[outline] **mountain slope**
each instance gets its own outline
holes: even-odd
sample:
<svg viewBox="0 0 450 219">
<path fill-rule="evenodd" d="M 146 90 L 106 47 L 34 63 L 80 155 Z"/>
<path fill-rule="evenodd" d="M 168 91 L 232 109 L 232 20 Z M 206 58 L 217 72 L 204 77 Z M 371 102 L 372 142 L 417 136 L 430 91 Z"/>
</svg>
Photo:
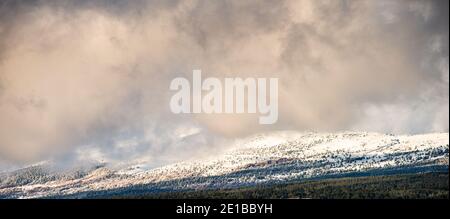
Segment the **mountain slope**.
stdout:
<svg viewBox="0 0 450 219">
<path fill-rule="evenodd" d="M 254 136 L 236 141 L 229 151 L 223 155 L 199 161 L 187 161 L 149 170 L 144 170 L 135 165 L 119 170 L 111 170 L 104 166 L 92 169 L 67 177 L 61 173 L 56 174 L 46 172 L 40 167 L 32 174 L 23 174 L 23 170 L 4 174 L 0 179 L 0 197 L 7 198 L 60 197 L 76 198 L 106 196 L 110 194 L 125 194 L 130 193 L 192 190 L 214 188 L 237 188 L 250 185 L 263 184 L 285 183 L 291 181 L 306 179 L 411 172 L 448 171 L 449 147 L 449 133 L 441 133 L 397 136 L 374 133 L 349 132 L 343 133 L 313 133 L 278 132 Z M 16 181 L 12 180 L 17 178 L 21 180 Z"/>
</svg>

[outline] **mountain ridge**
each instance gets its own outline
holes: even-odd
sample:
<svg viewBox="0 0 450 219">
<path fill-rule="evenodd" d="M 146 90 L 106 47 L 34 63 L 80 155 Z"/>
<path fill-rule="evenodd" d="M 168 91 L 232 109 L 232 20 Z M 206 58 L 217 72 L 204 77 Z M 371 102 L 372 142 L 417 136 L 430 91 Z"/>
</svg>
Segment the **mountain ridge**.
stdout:
<svg viewBox="0 0 450 219">
<path fill-rule="evenodd" d="M 0 176 L 0 198 L 26 198 L 69 197 L 74 198 L 89 197 L 110 192 L 117 193 L 143 190 L 166 191 L 195 190 L 215 188 L 235 188 L 251 185 L 283 183 L 294 180 L 337 177 L 347 175 L 369 174 L 373 172 L 432 171 L 436 170 L 448 172 L 448 165 L 449 133 L 436 133 L 416 135 L 395 135 L 361 132 L 323 133 L 289 131 L 261 134 L 237 140 L 225 154 L 199 161 L 186 161 L 148 170 L 139 168 L 139 164 L 118 170 L 112 170 L 105 165 L 79 172 L 69 177 L 60 173 L 56 174 L 48 173 L 41 169 L 37 168 L 35 177 L 30 180 L 28 175 L 21 175 L 24 180 L 14 185 L 13 180 L 15 175 L 11 173 Z M 4 182 L 9 182 L 7 187 Z"/>
</svg>

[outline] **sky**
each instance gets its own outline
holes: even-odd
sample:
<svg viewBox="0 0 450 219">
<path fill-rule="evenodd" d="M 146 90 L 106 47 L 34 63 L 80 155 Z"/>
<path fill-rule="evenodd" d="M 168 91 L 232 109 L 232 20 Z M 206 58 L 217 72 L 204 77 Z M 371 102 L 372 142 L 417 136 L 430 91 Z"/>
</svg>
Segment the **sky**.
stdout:
<svg viewBox="0 0 450 219">
<path fill-rule="evenodd" d="M 449 2 L 445 0 L 300 0 L 287 1 L 253 0 L 244 1 L 168 0 L 109 1 L 105 0 L 2 0 L 0 4 L 0 167 L 6 168 L 50 159 L 69 165 L 92 160 L 119 163 L 134 161 L 146 162 L 156 166 L 198 156 L 204 156 L 220 152 L 231 140 L 258 133 L 282 130 L 329 132 L 342 131 L 368 131 L 401 134 L 449 132 Z M 259 114 L 173 114 L 168 104 L 173 93 L 169 88 L 170 81 L 177 77 L 191 78 L 193 69 L 202 69 L 202 77 L 279 77 L 279 120 L 274 125 L 258 125 Z"/>
</svg>

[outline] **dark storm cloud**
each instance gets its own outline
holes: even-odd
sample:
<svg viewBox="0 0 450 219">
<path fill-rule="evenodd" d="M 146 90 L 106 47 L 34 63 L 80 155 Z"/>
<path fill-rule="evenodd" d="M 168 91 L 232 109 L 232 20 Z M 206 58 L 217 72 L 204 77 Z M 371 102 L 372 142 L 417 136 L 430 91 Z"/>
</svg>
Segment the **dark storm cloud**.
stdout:
<svg viewBox="0 0 450 219">
<path fill-rule="evenodd" d="M 212 154 L 224 140 L 257 132 L 284 129 L 327 131 L 357 130 L 405 133 L 448 131 L 448 1 L 340 1 L 332 0 L 310 1 L 118 1 L 97 0 L 93 1 L 12 0 L 0 2 L 0 156 L 3 160 L 27 162 L 55 157 L 66 160 L 89 159 L 103 159 L 114 162 L 138 159 L 154 163 L 170 162 L 204 152 Z M 257 126 L 257 115 L 173 115 L 167 106 L 171 95 L 167 86 L 174 77 L 184 76 L 190 78 L 192 69 L 203 69 L 203 77 L 280 77 L 279 105 L 280 117 L 278 124 L 270 126 Z"/>
</svg>

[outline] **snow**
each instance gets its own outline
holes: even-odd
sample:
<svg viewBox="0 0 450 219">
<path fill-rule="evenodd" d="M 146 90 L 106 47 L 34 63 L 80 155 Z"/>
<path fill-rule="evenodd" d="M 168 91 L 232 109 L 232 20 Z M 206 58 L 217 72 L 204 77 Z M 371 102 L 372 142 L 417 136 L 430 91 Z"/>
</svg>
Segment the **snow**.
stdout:
<svg viewBox="0 0 450 219">
<path fill-rule="evenodd" d="M 146 163 L 129 165 L 117 170 L 100 167 L 87 173 L 83 176 L 78 178 L 51 177 L 46 181 L 33 181 L 29 183 L 4 186 L 5 181 L 13 179 L 14 173 L 7 174 L 0 179 L 0 197 L 15 198 L 29 198 L 66 195 L 79 193 L 130 187 L 137 185 L 146 185 L 150 183 L 160 184 L 173 190 L 191 188 L 191 189 L 233 187 L 261 183 L 282 182 L 295 179 L 315 177 L 346 173 L 355 173 L 386 168 L 413 166 L 442 165 L 448 165 L 449 133 L 438 133 L 415 135 L 401 135 L 397 136 L 376 133 L 356 132 L 328 133 L 300 132 L 286 131 L 260 134 L 246 138 L 236 140 L 229 151 L 224 154 L 205 160 L 198 160 L 181 162 L 157 168 L 150 169 Z M 170 183 L 180 179 L 185 179 L 184 183 Z"/>
</svg>

